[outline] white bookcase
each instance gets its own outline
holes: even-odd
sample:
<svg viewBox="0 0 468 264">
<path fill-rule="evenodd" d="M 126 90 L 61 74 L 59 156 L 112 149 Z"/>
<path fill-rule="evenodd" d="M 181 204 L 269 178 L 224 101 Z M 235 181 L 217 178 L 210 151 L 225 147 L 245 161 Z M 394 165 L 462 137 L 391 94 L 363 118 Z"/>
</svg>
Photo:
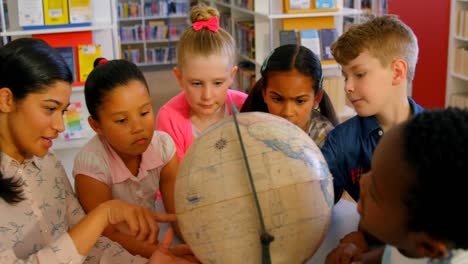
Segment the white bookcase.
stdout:
<svg viewBox="0 0 468 264">
<path fill-rule="evenodd" d="M 451 0 L 450 26 L 449 35 L 449 55 L 447 73 L 446 100 L 446 106 L 455 105 L 460 105 L 453 102 L 454 98 L 454 95 L 464 94 L 465 107 L 468 107 L 468 55 L 466 55 L 467 51 L 463 54 L 457 53 L 457 49 L 461 47 L 468 49 L 468 0 Z M 458 67 L 454 66 L 462 61 L 464 61 Z M 464 15 L 460 13 L 464 11 Z M 461 19 L 462 16 L 465 18 Z"/>
<path fill-rule="evenodd" d="M 92 31 L 94 45 L 95 44 L 101 45 L 102 56 L 111 59 L 119 58 L 119 50 L 117 24 L 116 0 L 93 0 L 92 4 L 93 18 L 90 26 L 46 28 L 31 30 L 24 30 L 19 26 L 18 19 L 18 0 L 0 0 L 0 33 L 3 43 L 7 43 L 12 39 L 23 37 L 30 37 L 35 34 L 55 34 L 88 31 Z M 72 90 L 71 103 L 77 102 L 81 102 L 81 111 L 82 123 L 86 136 L 79 139 L 64 140 L 61 136 L 55 140 L 52 148 L 58 155 L 62 161 L 69 177 L 72 182 L 71 169 L 72 171 L 74 157 L 82 146 L 95 134 L 88 125 L 87 118 L 89 114 L 86 108 L 84 96 L 84 87 L 82 86 L 74 86 Z M 8 17 L 6 17 L 6 7 L 8 10 Z"/>
<path fill-rule="evenodd" d="M 176 45 L 181 35 L 188 25 L 189 0 L 117 0 L 117 13 L 119 28 L 119 33 L 121 44 L 121 57 L 131 61 L 140 66 L 163 65 L 172 64 L 176 64 Z"/>
</svg>

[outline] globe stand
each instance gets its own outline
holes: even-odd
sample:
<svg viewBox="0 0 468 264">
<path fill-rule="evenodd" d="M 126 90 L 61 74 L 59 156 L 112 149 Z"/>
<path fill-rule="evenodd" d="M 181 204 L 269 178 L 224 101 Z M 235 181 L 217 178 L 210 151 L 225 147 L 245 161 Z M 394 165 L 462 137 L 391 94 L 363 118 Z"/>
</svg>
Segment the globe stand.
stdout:
<svg viewBox="0 0 468 264">
<path fill-rule="evenodd" d="M 255 186 L 247 156 L 245 148 L 240 131 L 239 124 L 237 119 L 237 115 L 239 112 L 235 104 L 233 102 L 231 105 L 233 114 L 233 118 L 236 129 L 237 134 L 241 148 L 243 157 L 247 171 L 247 173 L 252 190 L 252 192 L 257 210 L 260 223 L 261 231 L 260 239 L 262 246 L 262 264 L 271 264 L 270 243 L 274 240 L 274 236 L 270 235 L 266 230 L 266 229 L 260 204 L 258 198 Z"/>
</svg>

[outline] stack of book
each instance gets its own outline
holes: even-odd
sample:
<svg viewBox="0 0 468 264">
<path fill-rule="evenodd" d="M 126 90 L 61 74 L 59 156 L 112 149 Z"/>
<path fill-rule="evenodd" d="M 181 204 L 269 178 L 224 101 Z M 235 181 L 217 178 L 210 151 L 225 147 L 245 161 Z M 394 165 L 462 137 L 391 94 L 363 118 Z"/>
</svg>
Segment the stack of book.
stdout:
<svg viewBox="0 0 468 264">
<path fill-rule="evenodd" d="M 238 21 L 235 23 L 236 31 L 236 36 L 237 46 L 241 54 L 255 61 L 255 29 L 253 21 Z"/>
<path fill-rule="evenodd" d="M 141 5 L 139 1 L 127 1 L 123 2 L 118 2 L 117 7 L 118 17 L 121 19 L 132 18 L 141 17 Z M 146 10 L 146 4 L 145 6 L 145 12 Z"/>
<path fill-rule="evenodd" d="M 46 28 L 51 26 L 56 27 L 82 26 L 91 24 L 92 20 L 92 15 L 91 0 L 31 0 L 17 0 L 18 8 L 18 21 L 20 26 L 25 30 Z"/>
<path fill-rule="evenodd" d="M 455 49 L 453 70 L 455 74 L 459 74 L 468 78 L 468 47 L 460 47 Z"/>
<path fill-rule="evenodd" d="M 284 0 L 284 4 L 283 5 L 285 14 L 286 13 L 302 13 L 326 11 L 336 10 L 336 1 L 334 0 Z"/>
<path fill-rule="evenodd" d="M 238 73 L 236 76 L 236 81 L 234 87 L 234 89 L 247 93 L 249 93 L 251 88 L 254 86 L 255 82 L 255 65 L 249 62 L 240 62 L 238 66 Z"/>
<path fill-rule="evenodd" d="M 140 49 L 136 48 L 131 48 L 130 46 L 125 49 L 122 50 L 123 58 L 136 64 L 138 64 L 142 62 L 140 54 Z"/>
<path fill-rule="evenodd" d="M 456 35 L 460 37 L 468 38 L 468 9 L 459 9 L 458 11 L 456 25 Z"/>
<path fill-rule="evenodd" d="M 468 93 L 461 93 L 459 94 L 455 94 L 451 95 L 450 104 L 450 106 L 457 107 L 461 108 L 468 109 Z"/>
<path fill-rule="evenodd" d="M 328 95 L 333 105 L 336 112 L 339 113 L 343 112 L 345 108 L 346 102 L 346 97 L 344 91 L 344 78 L 339 76 L 332 76 L 324 78 L 323 83 L 323 88 L 324 90 Z"/>
<path fill-rule="evenodd" d="M 94 67 L 94 60 L 101 56 L 101 45 L 88 44 L 90 45 L 83 45 L 63 47 L 56 47 L 56 48 L 65 60 L 69 68 L 72 73 L 74 82 L 85 82 L 87 77 Z"/>
<path fill-rule="evenodd" d="M 256 0 L 232 0 L 235 6 L 247 9 L 253 11 L 254 11 L 254 1 Z"/>
<path fill-rule="evenodd" d="M 337 40 L 338 36 L 337 30 L 334 28 L 327 29 L 304 29 L 299 31 L 295 30 L 283 30 L 279 32 L 280 45 L 293 44 L 302 45 L 313 51 L 321 60 L 326 61 L 330 61 L 334 59 L 331 53 L 331 44 Z"/>
</svg>

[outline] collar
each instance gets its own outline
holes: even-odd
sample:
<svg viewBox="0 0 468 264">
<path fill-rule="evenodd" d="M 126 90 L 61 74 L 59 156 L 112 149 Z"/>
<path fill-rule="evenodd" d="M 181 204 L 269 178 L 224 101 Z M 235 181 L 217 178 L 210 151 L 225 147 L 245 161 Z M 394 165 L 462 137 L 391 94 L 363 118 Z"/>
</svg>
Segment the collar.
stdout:
<svg viewBox="0 0 468 264">
<path fill-rule="evenodd" d="M 110 171 L 112 179 L 113 184 L 121 183 L 129 179 L 134 177 L 120 157 L 110 145 L 104 138 L 100 137 L 103 144 L 105 150 L 108 155 Z M 160 153 L 156 153 L 155 149 L 153 139 L 148 147 L 142 155 L 142 156 L 138 172 L 137 178 L 143 178 L 148 175 L 148 171 L 160 167 L 163 163 Z"/>
<path fill-rule="evenodd" d="M 23 167 L 33 166 L 39 170 L 41 170 L 41 158 L 34 156 L 32 156 L 24 160 L 22 164 L 5 153 L 1 152 L 0 155 L 0 171 L 4 174 L 4 178 L 7 178 L 14 177 L 18 168 Z M 47 153 L 46 155 L 52 155 L 51 153 Z"/>
<path fill-rule="evenodd" d="M 375 117 L 376 116 L 370 116 L 368 117 L 357 117 L 361 120 L 362 128 L 362 137 L 365 138 L 370 137 L 371 133 L 379 129 L 381 129 L 380 125 Z M 412 111 L 413 116 L 414 115 L 424 111 L 424 108 L 417 104 L 411 97 L 407 97 L 409 103 Z"/>
<path fill-rule="evenodd" d="M 375 116 L 370 116 L 368 117 L 357 117 L 359 118 L 361 122 L 362 131 L 362 138 L 366 138 L 370 137 L 373 132 L 377 130 L 381 129 L 381 128 Z"/>
</svg>

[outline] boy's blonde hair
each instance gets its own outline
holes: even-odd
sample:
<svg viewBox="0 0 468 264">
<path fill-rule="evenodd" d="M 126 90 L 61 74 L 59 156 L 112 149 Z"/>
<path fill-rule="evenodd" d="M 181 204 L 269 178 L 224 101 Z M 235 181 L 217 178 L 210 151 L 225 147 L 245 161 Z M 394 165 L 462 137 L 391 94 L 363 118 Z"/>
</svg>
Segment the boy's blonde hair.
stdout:
<svg viewBox="0 0 468 264">
<path fill-rule="evenodd" d="M 331 47 L 333 56 L 338 63 L 342 65 L 346 65 L 352 60 L 359 56 L 362 52 L 367 51 L 373 56 L 377 58 L 383 66 L 388 66 L 395 58 L 400 58 L 407 62 L 407 79 L 409 83 L 413 80 L 418 56 L 418 45 L 416 36 L 412 30 L 396 16 L 392 15 L 384 16 L 373 18 L 362 24 L 356 24 L 352 26 L 344 33 L 339 38 Z"/>
<path fill-rule="evenodd" d="M 206 28 L 204 28 L 198 31 L 195 31 L 192 26 L 189 26 L 182 35 L 177 46 L 177 63 L 179 68 L 183 67 L 185 63 L 190 57 L 202 55 L 203 56 L 208 56 L 214 54 L 228 57 L 233 67 L 235 64 L 236 52 L 234 40 L 230 34 L 221 28 L 214 32 Z M 209 7 L 203 4 L 199 4 L 191 8 L 190 17 L 192 23 L 202 20 L 208 20 L 214 16 L 219 17 L 219 12 L 215 8 Z"/>
</svg>

